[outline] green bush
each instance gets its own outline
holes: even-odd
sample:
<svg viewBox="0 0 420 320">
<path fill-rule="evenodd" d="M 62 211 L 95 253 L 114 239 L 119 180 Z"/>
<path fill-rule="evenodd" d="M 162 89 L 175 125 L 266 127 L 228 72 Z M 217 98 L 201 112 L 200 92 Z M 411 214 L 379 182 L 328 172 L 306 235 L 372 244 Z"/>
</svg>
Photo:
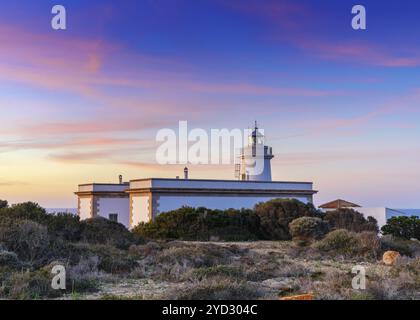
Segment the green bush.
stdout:
<svg viewBox="0 0 420 320">
<path fill-rule="evenodd" d="M 291 240 L 291 235 L 289 231 L 289 224 L 296 219 L 305 216 L 316 216 L 320 214 L 314 207 L 312 204 L 306 204 L 294 199 L 275 199 L 263 203 L 259 203 L 255 208 L 255 212 L 259 218 L 262 237 L 268 240 Z"/>
<path fill-rule="evenodd" d="M 8 206 L 8 201 L 4 200 L 0 200 L 0 209 L 7 208 Z"/>
<path fill-rule="evenodd" d="M 413 241 L 401 238 L 397 238 L 391 235 L 384 235 L 381 238 L 382 251 L 386 251 L 390 250 L 399 252 L 400 254 L 412 257 L 417 255 L 420 256 L 420 243 L 416 241 Z"/>
<path fill-rule="evenodd" d="M 26 202 L 2 209 L 0 212 L 0 224 L 5 221 L 20 221 L 25 220 L 34 222 L 46 227 L 51 238 L 60 238 L 67 241 L 79 241 L 83 227 L 80 222 L 78 216 L 72 214 L 66 213 L 49 214 L 41 207 L 38 204 L 30 202 Z"/>
<path fill-rule="evenodd" d="M 133 233 L 141 237 L 151 239 L 170 239 L 207 241 L 211 239 L 216 239 L 228 241 L 254 240 L 258 239 L 259 225 L 259 220 L 252 210 L 236 210 L 232 209 L 226 210 L 211 210 L 204 208 L 198 208 L 182 207 L 180 209 L 160 214 L 153 221 L 146 223 L 141 223 L 133 229 Z"/>
<path fill-rule="evenodd" d="M 383 226 L 381 230 L 384 235 L 391 235 L 398 238 L 409 239 L 413 238 L 419 240 L 420 240 L 420 219 L 415 216 L 401 216 L 399 217 L 393 217 L 388 220 L 386 225 Z"/>
<path fill-rule="evenodd" d="M 47 227 L 49 232 L 53 237 L 61 239 L 65 241 L 75 242 L 80 241 L 83 233 L 84 225 L 80 221 L 79 216 L 69 213 L 56 213 L 55 215 L 51 215 L 45 223 Z"/>
<path fill-rule="evenodd" d="M 84 220 L 81 223 L 83 229 L 80 240 L 86 242 L 94 244 L 105 244 L 114 246 L 121 249 L 126 249 L 136 241 L 133 234 L 121 224 L 101 217 L 95 217 L 95 218 Z"/>
<path fill-rule="evenodd" d="M 304 245 L 311 242 L 313 240 L 317 240 L 323 237 L 328 231 L 328 226 L 326 222 L 319 218 L 313 217 L 302 217 L 294 220 L 289 224 L 290 234 L 292 235 L 293 241 L 299 242 L 300 244 Z"/>
<path fill-rule="evenodd" d="M 0 211 L 0 221 L 4 218 L 9 218 L 13 220 L 28 220 L 42 224 L 46 224 L 52 215 L 49 215 L 44 208 L 35 203 L 31 202 L 24 202 L 26 203 L 16 204 L 6 208 Z"/>
<path fill-rule="evenodd" d="M 367 231 L 359 233 L 351 232 L 345 229 L 339 229 L 331 232 L 326 235 L 325 238 L 315 243 L 314 247 L 321 251 L 335 256 L 340 255 L 346 257 L 356 257 L 377 258 L 381 250 L 381 244 L 376 232 L 367 232 Z"/>
<path fill-rule="evenodd" d="M 6 267 L 10 269 L 17 269 L 17 270 L 23 267 L 24 264 L 20 261 L 18 257 L 14 252 L 4 251 L 0 251 L 0 266 L 2 267 Z"/>
<path fill-rule="evenodd" d="M 344 229 L 355 232 L 370 231 L 374 232 L 378 232 L 377 222 L 373 217 L 364 218 L 363 214 L 360 213 L 352 209 L 343 208 L 325 213 L 324 220 L 328 223 L 331 230 Z"/>
<path fill-rule="evenodd" d="M 321 216 L 320 212 L 316 210 L 312 204 L 306 204 L 294 199 L 276 199 L 256 205 L 255 210 L 244 209 L 238 210 L 233 209 L 223 210 L 211 210 L 204 208 L 195 208 L 185 207 L 158 215 L 153 221 L 146 223 L 141 223 L 133 229 L 133 233 L 141 237 L 148 239 L 168 239 L 191 240 L 206 241 L 214 239 L 224 241 L 238 241 L 257 240 L 261 239 L 268 240 L 287 240 L 292 239 L 289 230 L 289 223 L 297 218 L 305 216 Z"/>
<path fill-rule="evenodd" d="M 27 220 L 18 220 L 2 219 L 0 222 L 0 243 L 3 243 L 9 251 L 15 252 L 21 260 L 35 263 L 44 261 L 48 253 L 50 241 L 47 228 L 33 221 Z"/>
<path fill-rule="evenodd" d="M 79 217 L 75 215 L 67 213 L 48 214 L 42 207 L 34 203 L 29 202 L 25 203 L 19 204 L 0 210 L 0 225 L 12 221 L 20 221 L 24 220 L 33 222 L 45 227 L 51 239 L 59 239 L 63 241 L 76 242 L 82 241 L 92 243 L 109 244 L 114 245 L 120 248 L 128 248 L 131 244 L 135 243 L 134 235 L 127 230 L 123 225 L 104 218 L 98 217 L 91 219 L 80 221 Z"/>
</svg>

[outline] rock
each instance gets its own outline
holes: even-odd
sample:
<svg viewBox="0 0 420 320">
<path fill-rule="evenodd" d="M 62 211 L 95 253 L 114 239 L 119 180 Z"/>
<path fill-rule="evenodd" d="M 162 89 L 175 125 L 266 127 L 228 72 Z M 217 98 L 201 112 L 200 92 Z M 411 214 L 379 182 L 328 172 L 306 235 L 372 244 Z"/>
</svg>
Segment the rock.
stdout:
<svg viewBox="0 0 420 320">
<path fill-rule="evenodd" d="M 396 251 L 386 251 L 383 256 L 383 261 L 385 265 L 391 265 L 395 264 L 395 263 L 400 256 L 400 253 Z"/>
<path fill-rule="evenodd" d="M 294 281 L 292 279 L 284 278 L 274 278 L 272 279 L 268 279 L 261 282 L 261 286 L 262 285 L 271 289 L 280 290 L 284 290 L 291 289 L 293 286 Z"/>
<path fill-rule="evenodd" d="M 284 297 L 279 298 L 279 300 L 312 300 L 314 299 L 314 295 L 312 294 L 304 294 L 300 295 L 296 295 L 292 296 Z"/>
</svg>

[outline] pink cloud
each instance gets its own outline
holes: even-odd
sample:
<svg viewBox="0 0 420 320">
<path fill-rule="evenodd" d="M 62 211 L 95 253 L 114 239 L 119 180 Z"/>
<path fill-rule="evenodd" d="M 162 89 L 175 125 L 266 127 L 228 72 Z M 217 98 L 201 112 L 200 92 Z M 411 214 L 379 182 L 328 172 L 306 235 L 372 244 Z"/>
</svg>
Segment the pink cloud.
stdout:
<svg viewBox="0 0 420 320">
<path fill-rule="evenodd" d="M 104 160 L 111 161 L 110 156 L 114 153 L 111 151 L 91 151 L 87 152 L 69 152 L 57 154 L 49 154 L 48 158 L 57 162 L 68 163 L 96 163 L 99 161 Z"/>
<path fill-rule="evenodd" d="M 201 81 L 195 78 L 198 71 L 193 71 L 185 64 L 180 65 L 178 60 L 172 59 L 145 56 L 126 52 L 122 47 L 116 44 L 93 39 L 80 39 L 33 33 L 29 31 L 9 26 L 0 25 L 0 77 L 5 80 L 18 82 L 51 90 L 57 90 L 75 93 L 102 101 L 108 101 L 110 97 L 106 93 L 110 89 L 104 89 L 105 86 L 119 86 L 173 93 L 180 91 L 194 93 L 212 93 L 262 95 L 297 96 L 319 97 L 341 95 L 347 94 L 346 92 L 296 87 L 270 87 L 249 83 L 228 83 Z M 170 66 L 182 69 L 177 72 L 162 71 L 161 65 L 165 66 L 165 70 L 171 70 Z M 137 72 L 133 75 L 127 66 L 137 64 Z"/>
<path fill-rule="evenodd" d="M 54 141 L 43 141 L 39 139 L 33 140 L 21 140 L 9 141 L 0 143 L 0 149 L 7 150 L 37 149 L 46 149 L 50 150 L 55 149 L 59 149 L 77 147 L 85 147 L 92 148 L 97 147 L 120 146 L 131 146 L 141 144 L 150 144 L 150 141 L 145 139 L 126 138 L 90 137 L 73 139 L 61 139 Z"/>
<path fill-rule="evenodd" d="M 270 0 L 266 1 L 252 0 L 236 0 L 232 1 L 225 1 L 221 2 L 222 5 L 243 13 L 249 15 L 254 16 L 279 26 L 288 30 L 295 30 L 304 28 L 303 22 L 308 22 L 308 20 L 312 15 L 310 9 L 306 6 L 292 1 L 280 0 Z"/>
<path fill-rule="evenodd" d="M 48 68 L 52 70 L 74 72 L 76 69 L 84 72 L 94 72 L 98 71 L 102 63 L 102 57 L 114 51 L 118 48 L 115 44 L 106 43 L 102 40 L 98 39 L 84 39 L 59 36 L 50 33 L 44 34 L 36 33 L 25 30 L 9 25 L 0 25 L 0 60 L 6 60 L 9 64 L 13 61 L 22 63 L 22 65 L 31 66 L 38 66 Z"/>
<path fill-rule="evenodd" d="M 308 38 L 304 36 L 291 40 L 294 44 L 305 52 L 309 52 L 327 60 L 343 60 L 354 61 L 365 64 L 387 67 L 415 67 L 420 66 L 420 55 L 414 52 L 409 56 L 405 57 L 398 53 L 386 49 L 377 44 L 352 41 L 343 42 L 337 41 Z"/>
<path fill-rule="evenodd" d="M 37 136 L 44 135 L 54 135 L 75 134 L 92 133 L 115 132 L 139 131 L 163 126 L 169 123 L 167 120 L 147 119 L 140 119 L 125 117 L 122 118 L 104 119 L 85 121 L 63 122 L 48 122 L 35 124 L 16 129 L 15 133 L 27 135 L 33 134 Z"/>
<path fill-rule="evenodd" d="M 406 159 L 410 157 L 414 159 L 419 158 L 420 154 L 420 149 L 404 148 L 403 147 L 388 149 L 379 148 L 373 149 L 371 148 L 367 149 L 363 147 L 357 148 L 353 147 L 351 148 L 345 147 L 347 148 L 337 148 L 333 150 L 325 150 L 313 152 L 303 152 L 285 153 L 277 154 L 273 161 L 274 165 L 285 166 L 295 166 L 318 165 L 327 165 L 333 163 L 354 162 L 359 163 L 362 161 L 366 163 L 371 160 L 376 161 L 387 160 Z"/>
</svg>

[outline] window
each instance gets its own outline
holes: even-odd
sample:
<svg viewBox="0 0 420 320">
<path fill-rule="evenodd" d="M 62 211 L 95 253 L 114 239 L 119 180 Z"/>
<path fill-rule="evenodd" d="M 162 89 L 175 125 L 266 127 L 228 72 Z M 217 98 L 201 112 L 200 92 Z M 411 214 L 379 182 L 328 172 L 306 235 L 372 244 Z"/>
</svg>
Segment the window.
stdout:
<svg viewBox="0 0 420 320">
<path fill-rule="evenodd" d="M 110 213 L 112 214 L 109 214 L 109 220 L 116 222 L 118 222 L 118 214 L 114 213 Z"/>
</svg>

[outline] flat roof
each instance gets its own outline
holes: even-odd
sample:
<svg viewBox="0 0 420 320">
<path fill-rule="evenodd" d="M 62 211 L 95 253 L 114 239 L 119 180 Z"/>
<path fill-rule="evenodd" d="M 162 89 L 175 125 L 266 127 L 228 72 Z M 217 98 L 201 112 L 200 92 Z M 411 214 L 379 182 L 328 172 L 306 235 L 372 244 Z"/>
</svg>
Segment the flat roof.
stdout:
<svg viewBox="0 0 420 320">
<path fill-rule="evenodd" d="M 302 191 L 313 191 L 313 186 L 312 182 L 292 182 L 270 181 L 257 181 L 227 180 L 193 179 L 155 179 L 147 179 L 131 180 L 128 192 L 139 190 L 177 190 L 192 191 L 196 190 L 209 191 L 221 190 L 253 191 L 269 191 L 278 192 L 287 190 Z"/>
<path fill-rule="evenodd" d="M 94 193 L 101 192 L 118 193 L 125 192 L 129 187 L 129 183 L 115 184 L 117 183 L 91 183 L 89 184 L 82 184 L 78 185 L 78 190 L 76 194 L 80 193 L 81 194 Z"/>
<path fill-rule="evenodd" d="M 141 179 L 138 179 L 130 180 L 130 182 L 143 181 L 157 180 L 164 181 L 190 181 L 217 182 L 226 182 L 247 183 L 284 183 L 303 184 L 313 184 L 313 182 L 291 181 L 263 181 L 241 180 L 234 180 L 220 179 L 222 180 L 216 179 L 188 179 L 178 178 L 180 179 L 172 178 L 145 178 Z"/>
<path fill-rule="evenodd" d="M 107 185 L 112 186 L 129 185 L 129 182 L 125 182 L 121 184 L 119 183 L 98 183 L 92 182 L 94 183 L 87 183 L 77 185 L 79 186 L 90 186 L 94 185 L 103 186 Z"/>
<path fill-rule="evenodd" d="M 130 180 L 130 183 L 119 184 L 109 183 L 97 183 L 83 184 L 79 185 L 76 194 L 106 193 L 125 192 L 147 191 L 186 192 L 243 192 L 278 193 L 291 192 L 316 193 L 317 191 L 313 190 L 313 182 L 279 181 L 261 181 L 239 180 L 194 179 L 157 178 L 149 178 L 143 179 Z"/>
</svg>

